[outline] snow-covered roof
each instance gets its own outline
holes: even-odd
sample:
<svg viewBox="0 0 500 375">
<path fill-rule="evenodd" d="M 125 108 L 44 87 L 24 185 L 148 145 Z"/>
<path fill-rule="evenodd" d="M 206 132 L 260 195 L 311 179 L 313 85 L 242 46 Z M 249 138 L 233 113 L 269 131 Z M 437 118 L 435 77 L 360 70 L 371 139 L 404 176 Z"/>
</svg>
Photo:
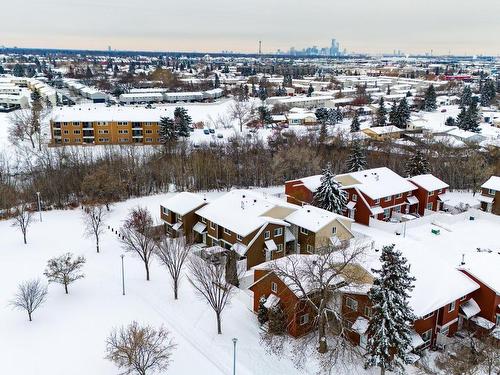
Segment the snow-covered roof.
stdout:
<svg viewBox="0 0 500 375">
<path fill-rule="evenodd" d="M 341 176 L 349 176 L 359 182 L 350 186 L 356 187 L 363 193 L 373 199 L 378 199 L 418 189 L 413 184 L 386 167 L 381 167 L 335 176 L 337 180 L 342 181 Z"/>
<path fill-rule="evenodd" d="M 468 319 L 478 314 L 481 310 L 479 306 L 476 301 L 472 298 L 466 302 L 460 305 L 460 308 L 466 317 Z"/>
<path fill-rule="evenodd" d="M 294 210 L 300 207 L 286 202 L 276 197 L 264 195 L 254 191 L 240 189 L 229 192 L 211 202 L 195 212 L 202 217 L 242 236 L 246 236 L 259 228 L 266 223 L 273 223 L 286 226 L 289 225 L 281 220 L 266 216 L 269 211 L 277 207 L 282 207 Z"/>
<path fill-rule="evenodd" d="M 308 205 L 304 205 L 286 217 L 285 220 L 290 223 L 306 229 L 310 231 L 315 233 L 327 225 L 333 222 L 333 221 L 341 219 L 347 221 L 354 221 L 351 219 L 331 212 L 314 206 Z"/>
<path fill-rule="evenodd" d="M 383 126 L 373 127 L 365 129 L 366 130 L 372 131 L 374 133 L 378 135 L 382 135 L 387 134 L 400 132 L 403 131 L 399 128 L 393 125 L 389 125 L 387 126 Z"/>
<path fill-rule="evenodd" d="M 354 331 L 361 335 L 364 335 L 366 332 L 368 328 L 369 324 L 369 320 L 361 316 L 359 316 L 353 324 L 351 328 Z"/>
<path fill-rule="evenodd" d="M 491 189 L 496 191 L 500 191 L 500 177 L 496 176 L 492 176 L 480 187 L 487 189 Z"/>
<path fill-rule="evenodd" d="M 465 271 L 494 291 L 498 295 L 500 295 L 500 254 L 493 251 L 490 253 L 475 253 L 467 256 L 465 260 L 465 264 L 460 266 L 460 269 Z"/>
<path fill-rule="evenodd" d="M 416 184 L 424 189 L 428 192 L 447 188 L 450 186 L 444 182 L 431 174 L 422 174 L 424 175 L 419 175 L 409 178 L 410 181 Z"/>
<path fill-rule="evenodd" d="M 303 178 L 301 180 L 303 184 L 306 188 L 312 192 L 314 192 L 318 189 L 321 184 L 321 179 L 322 175 L 320 173 L 319 175 L 315 175 Z"/>
<path fill-rule="evenodd" d="M 175 195 L 164 202 L 162 206 L 168 209 L 173 212 L 182 216 L 194 210 L 207 203 L 206 198 L 194 193 L 186 192 L 182 192 Z"/>
</svg>

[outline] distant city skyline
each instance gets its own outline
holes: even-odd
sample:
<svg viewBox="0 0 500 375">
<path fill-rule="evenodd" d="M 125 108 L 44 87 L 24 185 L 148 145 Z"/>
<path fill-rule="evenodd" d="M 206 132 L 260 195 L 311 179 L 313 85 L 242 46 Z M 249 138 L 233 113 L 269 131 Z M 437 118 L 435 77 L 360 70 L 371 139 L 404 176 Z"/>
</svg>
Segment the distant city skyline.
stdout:
<svg viewBox="0 0 500 375">
<path fill-rule="evenodd" d="M 317 45 L 322 46 L 330 45 L 330 40 L 333 36 L 350 52 L 377 54 L 401 50 L 409 54 L 423 54 L 432 52 L 436 55 L 463 54 L 500 55 L 500 23 L 497 18 L 500 13 L 500 2 L 496 0 L 478 0 L 457 5 L 457 1 L 447 0 L 436 1 L 423 0 L 418 3 L 408 0 L 354 0 L 347 2 L 320 0 L 311 3 L 300 0 L 283 0 L 243 2 L 237 4 L 229 0 L 178 2 L 163 0 L 150 0 L 147 4 L 131 0 L 107 0 L 103 2 L 92 0 L 49 0 L 42 2 L 34 0 L 24 0 L 20 2 L 5 2 L 0 13 L 0 45 L 22 47 L 108 50 L 108 45 L 117 50 L 200 52 L 212 52 L 229 51 L 249 53 L 258 53 L 258 41 L 262 40 L 262 53 L 288 50 L 292 46 L 299 49 Z"/>
</svg>

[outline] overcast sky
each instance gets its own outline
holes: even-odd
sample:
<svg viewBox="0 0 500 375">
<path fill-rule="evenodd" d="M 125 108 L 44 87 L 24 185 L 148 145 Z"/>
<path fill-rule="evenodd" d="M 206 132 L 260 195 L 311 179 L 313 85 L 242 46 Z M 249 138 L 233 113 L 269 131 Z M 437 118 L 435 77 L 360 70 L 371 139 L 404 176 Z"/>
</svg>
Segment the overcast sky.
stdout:
<svg viewBox="0 0 500 375">
<path fill-rule="evenodd" d="M 264 53 L 273 52 L 278 49 L 287 50 L 292 46 L 299 48 L 313 45 L 327 46 L 334 37 L 349 51 L 373 53 L 388 52 L 398 49 L 408 53 L 424 53 L 433 50 L 434 54 L 500 54 L 500 0 L 252 0 L 54 0 L 2 0 L 0 11 L 0 44 L 5 46 L 86 49 L 106 49 L 110 46 L 115 49 L 167 51 L 213 51 L 230 50 L 238 52 L 257 52 L 258 40 L 262 40 Z"/>
</svg>

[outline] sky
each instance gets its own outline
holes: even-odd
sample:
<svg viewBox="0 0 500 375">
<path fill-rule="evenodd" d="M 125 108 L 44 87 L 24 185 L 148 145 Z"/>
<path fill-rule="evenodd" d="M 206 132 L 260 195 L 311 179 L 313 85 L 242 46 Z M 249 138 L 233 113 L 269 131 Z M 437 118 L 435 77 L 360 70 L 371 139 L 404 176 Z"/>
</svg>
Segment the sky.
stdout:
<svg viewBox="0 0 500 375">
<path fill-rule="evenodd" d="M 4 0 L 0 9 L 0 46 L 17 47 L 92 49 L 141 50 L 147 51 L 258 52 L 258 41 L 262 39 L 262 52 L 266 53 L 316 45 L 321 47 L 330 45 L 331 38 L 336 38 L 347 51 L 377 54 L 400 49 L 406 53 L 463 54 L 500 55 L 500 0 L 254 0 L 250 1 L 234 0 L 25 0 L 9 1 Z"/>
</svg>

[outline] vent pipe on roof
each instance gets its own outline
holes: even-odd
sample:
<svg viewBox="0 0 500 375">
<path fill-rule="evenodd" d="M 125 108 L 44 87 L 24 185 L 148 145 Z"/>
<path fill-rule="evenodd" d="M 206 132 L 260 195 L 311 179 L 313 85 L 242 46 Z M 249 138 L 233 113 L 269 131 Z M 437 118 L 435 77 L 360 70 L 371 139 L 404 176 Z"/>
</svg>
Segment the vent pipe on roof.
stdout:
<svg viewBox="0 0 500 375">
<path fill-rule="evenodd" d="M 465 254 L 462 254 L 462 257 L 461 266 L 465 265 Z"/>
<path fill-rule="evenodd" d="M 241 209 L 244 209 L 244 203 L 245 202 L 241 201 Z"/>
</svg>

